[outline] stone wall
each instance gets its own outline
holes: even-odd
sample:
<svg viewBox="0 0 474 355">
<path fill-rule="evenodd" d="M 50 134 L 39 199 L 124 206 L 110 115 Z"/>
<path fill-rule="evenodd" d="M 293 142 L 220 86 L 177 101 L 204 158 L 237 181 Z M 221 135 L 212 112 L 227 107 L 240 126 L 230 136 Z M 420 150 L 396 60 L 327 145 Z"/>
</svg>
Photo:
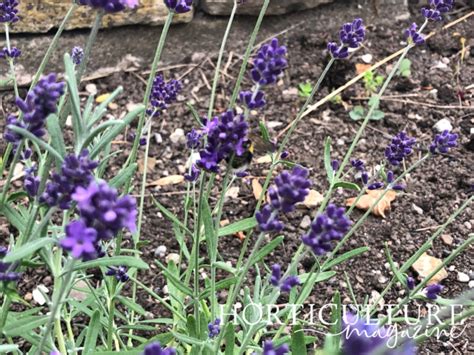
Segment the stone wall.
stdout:
<svg viewBox="0 0 474 355">
<path fill-rule="evenodd" d="M 20 21 L 13 26 L 12 32 L 33 33 L 38 33 L 45 32 L 58 27 L 71 5 L 71 1 L 65 0 L 37 0 L 35 1 L 20 1 L 19 9 Z M 140 0 L 140 4 L 137 9 L 129 10 L 114 14 L 104 16 L 103 23 L 103 27 L 109 27 L 123 25 L 141 24 L 160 25 L 164 23 L 168 12 L 162 0 Z M 67 25 L 67 29 L 85 28 L 90 27 L 93 22 L 96 11 L 87 6 L 79 6 L 76 10 L 72 18 Z M 193 12 L 186 13 L 175 16 L 174 22 L 188 22 L 192 20 L 193 16 Z"/>
</svg>

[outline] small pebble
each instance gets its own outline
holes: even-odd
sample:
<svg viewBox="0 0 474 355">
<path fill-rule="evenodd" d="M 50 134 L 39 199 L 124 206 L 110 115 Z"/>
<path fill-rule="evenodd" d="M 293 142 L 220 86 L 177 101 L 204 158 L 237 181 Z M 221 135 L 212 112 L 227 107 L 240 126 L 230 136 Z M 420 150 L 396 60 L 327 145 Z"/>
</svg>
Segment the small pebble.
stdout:
<svg viewBox="0 0 474 355">
<path fill-rule="evenodd" d="M 185 134 L 183 129 L 179 128 L 178 128 L 170 135 L 170 139 L 174 144 L 178 144 L 185 141 Z"/>
<path fill-rule="evenodd" d="M 471 281 L 470 281 L 468 285 L 470 289 L 471 288 L 474 288 L 474 280 L 473 280 Z"/>
<path fill-rule="evenodd" d="M 165 256 L 167 249 L 167 247 L 163 245 L 161 245 L 156 248 L 154 253 L 155 257 L 158 257 L 163 258 Z"/>
<path fill-rule="evenodd" d="M 300 226 L 301 228 L 306 229 L 311 225 L 311 218 L 307 215 L 305 215 L 301 221 Z"/>
<path fill-rule="evenodd" d="M 438 132 L 442 132 L 446 130 L 450 131 L 454 128 L 453 127 L 451 123 L 448 119 L 444 118 L 440 120 L 432 127 Z"/>
<path fill-rule="evenodd" d="M 92 95 L 96 95 L 98 91 L 96 85 L 92 83 L 88 83 L 90 84 L 87 84 L 85 88 L 88 93 Z"/>
<path fill-rule="evenodd" d="M 415 212 L 420 215 L 423 215 L 424 213 L 423 209 L 416 205 L 417 204 L 412 204 L 412 207 Z"/>
<path fill-rule="evenodd" d="M 367 64 L 368 64 L 372 63 L 373 57 L 373 55 L 369 54 L 365 54 L 361 56 L 362 61 Z"/>
<path fill-rule="evenodd" d="M 469 275 L 466 274 L 462 272 L 458 272 L 457 276 L 457 280 L 461 282 L 466 283 L 470 281 Z"/>
<path fill-rule="evenodd" d="M 452 245 L 453 243 L 453 238 L 451 236 L 447 234 L 443 234 L 442 236 L 441 234 L 441 238 L 444 244 L 448 245 Z"/>
<path fill-rule="evenodd" d="M 180 258 L 178 254 L 174 253 L 171 253 L 166 256 L 166 261 L 168 264 L 171 260 L 172 261 L 177 265 L 179 264 L 179 258 Z"/>
</svg>

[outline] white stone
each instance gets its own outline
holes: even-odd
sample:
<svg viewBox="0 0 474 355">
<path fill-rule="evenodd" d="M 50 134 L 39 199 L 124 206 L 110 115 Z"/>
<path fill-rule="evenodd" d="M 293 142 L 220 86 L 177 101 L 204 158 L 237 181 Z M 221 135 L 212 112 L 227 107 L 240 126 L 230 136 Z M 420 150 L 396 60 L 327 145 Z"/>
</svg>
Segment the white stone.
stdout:
<svg viewBox="0 0 474 355">
<path fill-rule="evenodd" d="M 90 84 L 87 84 L 85 88 L 88 93 L 92 95 L 96 95 L 98 91 L 96 85 L 92 83 L 88 83 Z"/>
<path fill-rule="evenodd" d="M 185 141 L 185 134 L 183 129 L 179 128 L 177 128 L 170 136 L 170 141 L 171 139 L 172 143 L 177 144 L 181 143 Z"/>
<path fill-rule="evenodd" d="M 175 262 L 173 263 L 177 265 L 179 264 L 179 262 L 180 258 L 178 254 L 174 253 L 171 253 L 166 256 L 166 262 L 169 263 L 171 261 Z"/>
<path fill-rule="evenodd" d="M 44 295 L 45 294 L 49 293 L 49 290 L 43 285 L 41 284 L 33 290 L 32 293 L 33 298 L 37 304 L 38 303 L 39 305 L 43 305 L 46 303 L 46 299 Z"/>
<path fill-rule="evenodd" d="M 365 54 L 361 56 L 362 61 L 368 64 L 372 63 L 373 57 L 372 55 L 368 53 L 369 54 Z"/>
<path fill-rule="evenodd" d="M 437 131 L 440 132 L 446 131 L 444 130 L 452 131 L 453 127 L 451 123 L 448 119 L 444 118 L 440 120 L 432 127 Z"/>
<path fill-rule="evenodd" d="M 470 289 L 471 288 L 474 288 L 474 280 L 473 280 L 471 281 L 470 281 L 468 285 Z"/>
<path fill-rule="evenodd" d="M 425 214 L 424 213 L 423 209 L 418 206 L 417 205 L 413 203 L 412 206 L 413 210 L 418 214 L 421 215 Z"/>
<path fill-rule="evenodd" d="M 167 249 L 167 247 L 163 245 L 161 245 L 157 247 L 154 253 L 155 257 L 159 257 L 161 258 L 165 256 Z"/>
<path fill-rule="evenodd" d="M 458 272 L 457 276 L 457 280 L 461 282 L 466 283 L 470 281 L 469 275 L 466 274 L 462 272 Z"/>
<path fill-rule="evenodd" d="M 311 224 L 311 218 L 307 215 L 305 215 L 301 221 L 300 226 L 300 227 L 304 229 L 308 228 Z"/>
</svg>

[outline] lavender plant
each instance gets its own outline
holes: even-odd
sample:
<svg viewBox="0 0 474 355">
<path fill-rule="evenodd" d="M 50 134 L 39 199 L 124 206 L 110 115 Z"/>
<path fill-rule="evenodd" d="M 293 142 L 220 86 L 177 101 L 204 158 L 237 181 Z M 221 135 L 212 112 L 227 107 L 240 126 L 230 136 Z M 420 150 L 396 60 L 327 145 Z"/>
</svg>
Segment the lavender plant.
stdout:
<svg viewBox="0 0 474 355">
<path fill-rule="evenodd" d="M 404 307 L 414 300 L 446 306 L 452 301 L 442 298 L 444 285 L 429 280 L 474 242 L 472 235 L 427 276 L 417 283 L 407 272 L 412 265 L 472 202 L 473 196 L 463 203 L 405 263 L 394 261 L 387 243 L 385 251 L 393 276 L 379 298 L 398 283 L 406 287 L 406 296 L 386 316 L 374 321 L 378 300 L 359 309 L 347 310 L 336 290 L 330 309 L 332 324 L 318 323 L 325 335 L 323 348 L 317 338 L 304 335 L 305 318 L 297 306 L 304 303 L 316 286 L 338 275 L 337 267 L 369 251 L 366 246 L 339 253 L 386 194 L 405 190 L 404 178 L 420 165 L 452 151 L 458 144 L 458 136 L 448 131 L 437 134 L 426 148 L 402 130 L 389 141 L 377 171 L 352 155 L 382 97 L 410 50 L 425 43 L 423 32 L 430 22 L 439 21 L 453 9 L 454 1 L 432 0 L 420 11 L 426 21 L 419 27 L 413 23 L 405 33 L 408 43 L 373 99 L 351 144 L 342 160 L 331 158 L 331 138 L 326 139 L 323 149 L 325 171 L 329 186 L 312 222 L 288 264 L 270 262 L 270 254 L 281 246 L 296 207 L 307 199 L 313 180 L 307 166 L 288 161 L 287 144 L 335 61 L 346 60 L 361 47 L 367 32 L 360 17 L 341 26 L 339 41 L 327 44 L 329 60 L 280 144 L 270 151 L 271 165 L 254 211 L 249 211 L 249 217 L 222 227 L 220 222 L 225 208 L 225 195 L 243 173 L 232 167 L 240 159 L 252 159 L 251 110 L 264 109 L 268 100 L 263 89 L 278 82 L 289 65 L 289 50 L 275 37 L 250 54 L 270 0 L 265 0 L 246 50 L 230 101 L 221 113 L 213 117 L 215 96 L 223 52 L 237 7 L 246 5 L 235 2 L 219 54 L 207 115 L 188 133 L 186 145 L 190 152 L 182 214 L 177 216 L 156 199 L 152 202 L 172 224 L 180 252 L 165 265 L 156 259 L 156 266 L 165 280 L 169 296 L 141 281 L 139 271 L 151 267 L 140 258 L 145 244 L 140 240 L 144 217 L 147 169 L 137 181 L 138 201 L 133 197 L 139 147 L 144 146 L 144 167 L 148 164 L 152 128 L 175 103 L 184 84 L 175 79 L 167 79 L 156 71 L 174 14 L 191 11 L 192 0 L 164 0 L 169 13 L 158 43 L 142 103 L 120 120 L 106 119 L 107 106 L 123 91 L 120 87 L 95 108 L 93 96 L 81 103 L 78 87 L 104 14 L 137 8 L 138 0 L 79 0 L 97 14 L 85 50 L 75 46 L 70 54 L 64 53 L 65 73 L 43 75 L 44 68 L 77 4 L 72 5 L 37 72 L 25 99 L 20 98 L 14 70 L 21 51 L 10 46 L 8 27 L 20 20 L 16 1 L 3 0 L 0 4 L 0 22 L 5 24 L 7 46 L 0 54 L 8 62 L 19 114 L 9 112 L 4 137 L 9 144 L 3 155 L 0 172 L 9 169 L 0 197 L 0 210 L 14 229 L 8 244 L 0 247 L 0 290 L 2 297 L 0 324 L 1 350 L 45 354 L 143 354 L 147 355 L 200 354 L 306 354 L 308 346 L 325 354 L 413 354 L 424 336 L 395 338 L 387 323 Z M 52 294 L 42 294 L 46 301 L 42 307 L 22 308 L 19 285 L 23 275 L 36 267 L 46 269 L 53 279 Z M 105 173 L 113 155 L 112 142 L 137 120 L 130 156 L 115 177 Z M 219 237 L 243 231 L 246 237 L 235 266 L 221 260 Z M 352 214 L 354 206 L 369 190 L 377 190 L 377 198 L 359 219 Z M 149 316 L 137 297 L 139 288 L 167 311 Z M 357 191 L 356 203 L 348 209 L 337 204 L 334 192 L 341 189 Z M 474 314 L 472 290 L 453 301 L 467 308 L 456 319 L 460 321 Z M 27 167 L 21 190 L 12 186 L 12 172 L 19 160 Z M 72 140 L 66 139 L 63 132 L 68 115 L 72 117 Z M 305 273 L 299 270 L 303 259 L 310 258 L 312 267 Z M 243 91 L 240 86 L 246 74 L 253 86 Z M 226 291 L 225 304 L 219 304 L 218 292 Z M 446 328 L 450 322 L 446 316 L 436 328 Z M 211 197 L 214 190 L 220 190 L 216 204 Z M 80 289 L 82 299 L 69 297 Z M 238 303 L 244 311 L 239 315 L 234 312 Z M 414 151 L 425 154 L 416 160 Z"/>
</svg>

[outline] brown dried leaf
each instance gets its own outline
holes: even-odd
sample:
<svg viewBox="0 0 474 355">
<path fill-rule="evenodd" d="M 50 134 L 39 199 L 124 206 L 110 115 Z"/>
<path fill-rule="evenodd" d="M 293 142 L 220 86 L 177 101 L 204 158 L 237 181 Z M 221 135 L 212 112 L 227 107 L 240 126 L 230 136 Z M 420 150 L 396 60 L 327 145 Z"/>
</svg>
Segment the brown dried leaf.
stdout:
<svg viewBox="0 0 474 355">
<path fill-rule="evenodd" d="M 164 177 L 154 181 L 148 184 L 147 186 L 165 186 L 169 185 L 182 183 L 184 180 L 184 176 L 180 175 L 169 175 L 171 176 Z"/>
<path fill-rule="evenodd" d="M 357 63 L 355 65 L 356 69 L 356 73 L 359 75 L 366 71 L 368 69 L 372 66 L 371 64 Z"/>
<path fill-rule="evenodd" d="M 156 159 L 151 157 L 148 157 L 147 166 L 147 173 L 151 173 L 153 170 L 156 164 Z M 142 175 L 144 172 L 144 159 L 139 159 L 137 162 L 138 166 L 138 170 Z"/>
<path fill-rule="evenodd" d="M 418 260 L 413 263 L 412 268 L 418 273 L 420 277 L 425 278 L 432 272 L 440 265 L 442 264 L 442 260 L 436 258 L 428 255 L 427 253 L 423 253 Z M 427 285 L 438 283 L 449 276 L 445 268 L 441 268 L 428 282 Z"/>
<path fill-rule="evenodd" d="M 259 183 L 258 179 L 253 179 L 252 182 L 252 188 L 255 199 L 258 201 L 258 200 L 260 197 L 263 190 L 263 188 L 261 184 Z"/>
<path fill-rule="evenodd" d="M 245 239 L 245 234 L 241 231 L 234 234 L 234 236 L 240 240 L 242 243 Z"/>
<path fill-rule="evenodd" d="M 393 190 L 389 190 L 379 202 L 374 207 L 371 214 L 385 218 L 385 212 L 390 211 L 391 206 L 391 202 L 395 200 L 397 193 Z M 359 200 L 356 205 L 357 208 L 368 211 L 372 205 L 377 201 L 379 197 L 383 194 L 384 190 L 367 190 L 367 194 L 363 195 Z M 352 206 L 355 202 L 357 198 L 350 198 L 346 200 L 346 206 Z"/>
</svg>

